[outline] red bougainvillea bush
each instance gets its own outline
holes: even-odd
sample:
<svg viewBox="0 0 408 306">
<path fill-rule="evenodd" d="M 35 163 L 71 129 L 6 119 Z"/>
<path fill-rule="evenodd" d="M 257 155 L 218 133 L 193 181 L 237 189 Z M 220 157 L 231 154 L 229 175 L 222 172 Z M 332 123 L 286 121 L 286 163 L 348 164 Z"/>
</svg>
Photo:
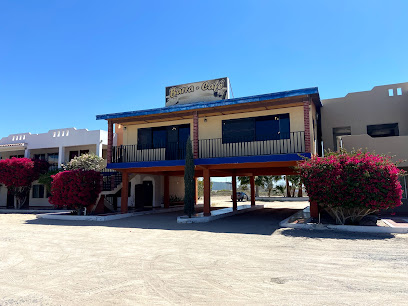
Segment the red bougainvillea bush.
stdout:
<svg viewBox="0 0 408 306">
<path fill-rule="evenodd" d="M 399 176 L 405 175 L 405 171 L 398 169 L 388 156 L 371 154 L 371 153 L 359 151 L 349 153 L 344 150 L 340 152 L 328 152 L 325 157 L 313 157 L 299 163 L 298 168 L 304 185 L 307 191 L 311 203 L 316 203 L 321 207 L 325 208 L 332 217 L 335 218 L 337 223 L 342 224 L 350 223 L 355 224 L 365 216 L 376 211 L 383 209 L 392 208 L 401 205 L 402 189 L 399 180 Z"/>
<path fill-rule="evenodd" d="M 100 173 L 92 170 L 87 171 L 78 169 L 79 170 L 73 170 L 60 172 L 52 176 L 53 179 L 51 187 L 51 193 L 52 195 L 48 201 L 55 206 L 62 207 L 75 208 L 80 215 L 84 207 L 95 204 L 101 190 L 101 177 Z"/>
<path fill-rule="evenodd" d="M 0 160 L 0 183 L 4 184 L 8 189 L 8 191 L 16 197 L 16 208 L 20 208 L 25 201 L 28 195 L 32 183 L 39 178 L 40 175 L 47 172 L 49 164 L 45 161 L 37 160 L 33 160 L 26 158 L 12 158 L 10 159 L 6 159 Z"/>
</svg>

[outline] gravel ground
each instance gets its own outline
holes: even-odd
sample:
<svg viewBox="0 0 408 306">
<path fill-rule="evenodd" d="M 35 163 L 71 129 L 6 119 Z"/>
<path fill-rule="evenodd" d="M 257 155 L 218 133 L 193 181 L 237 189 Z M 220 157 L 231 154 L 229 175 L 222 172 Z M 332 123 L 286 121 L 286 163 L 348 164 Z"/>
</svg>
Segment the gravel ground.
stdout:
<svg viewBox="0 0 408 306">
<path fill-rule="evenodd" d="M 301 305 L 408 305 L 408 235 L 388 235 L 357 234 L 329 231 L 307 231 L 279 228 L 279 222 L 307 204 L 303 203 L 272 202 L 267 204 L 266 209 L 215 221 L 207 224 L 176 224 L 177 213 L 136 217 L 108 222 L 68 222 L 36 219 L 34 215 L 0 215 L 0 305 L 106 305 L 163 304 L 233 305 L 240 304 Z"/>
</svg>

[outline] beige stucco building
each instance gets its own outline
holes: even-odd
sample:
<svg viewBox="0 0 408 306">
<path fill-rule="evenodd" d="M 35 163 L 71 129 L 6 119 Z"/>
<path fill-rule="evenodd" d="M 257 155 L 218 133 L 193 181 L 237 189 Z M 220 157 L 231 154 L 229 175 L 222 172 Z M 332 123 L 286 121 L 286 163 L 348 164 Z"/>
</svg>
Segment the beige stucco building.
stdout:
<svg viewBox="0 0 408 306">
<path fill-rule="evenodd" d="M 350 150 L 355 149 L 361 149 L 380 154 L 387 154 L 393 156 L 394 161 L 403 160 L 399 165 L 403 169 L 408 170 L 408 123 L 407 119 L 408 109 L 408 82 L 402 83 L 379 86 L 375 86 L 372 90 L 352 93 L 347 94 L 345 97 L 322 100 L 323 107 L 321 111 L 322 117 L 322 137 L 325 150 L 336 150 L 340 147 Z M 404 205 L 395 210 L 408 212 L 407 189 L 406 179 L 404 178 L 400 180 L 404 191 L 403 198 Z"/>
</svg>

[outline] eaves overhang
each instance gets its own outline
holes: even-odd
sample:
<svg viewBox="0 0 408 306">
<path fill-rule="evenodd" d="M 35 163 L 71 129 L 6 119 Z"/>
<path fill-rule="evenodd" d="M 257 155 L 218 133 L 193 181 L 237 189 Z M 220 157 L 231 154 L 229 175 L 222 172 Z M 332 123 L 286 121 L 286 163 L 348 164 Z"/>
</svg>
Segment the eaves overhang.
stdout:
<svg viewBox="0 0 408 306">
<path fill-rule="evenodd" d="M 165 114 L 186 111 L 192 111 L 201 109 L 212 108 L 255 102 L 259 102 L 271 100 L 310 95 L 314 103 L 320 108 L 321 103 L 317 86 L 311 88 L 307 88 L 259 95 L 230 99 L 208 102 L 197 102 L 186 104 L 174 105 L 174 106 L 143 110 L 97 115 L 96 120 L 106 120 L 122 118 L 145 116 L 150 115 Z"/>
</svg>

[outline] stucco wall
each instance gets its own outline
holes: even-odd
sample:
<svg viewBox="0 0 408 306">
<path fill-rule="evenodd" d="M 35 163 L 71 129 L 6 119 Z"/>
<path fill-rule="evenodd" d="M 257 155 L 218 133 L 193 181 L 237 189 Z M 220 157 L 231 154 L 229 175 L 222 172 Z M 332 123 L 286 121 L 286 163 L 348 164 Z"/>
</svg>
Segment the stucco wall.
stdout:
<svg viewBox="0 0 408 306">
<path fill-rule="evenodd" d="M 400 135 L 408 135 L 408 121 L 406 117 L 408 113 L 408 83 L 403 83 L 380 86 L 376 86 L 370 91 L 350 93 L 346 96 L 342 98 L 327 99 L 322 100 L 323 106 L 321 111 L 322 119 L 322 136 L 324 143 L 324 148 L 333 150 L 334 146 L 333 141 L 333 128 L 351 126 L 351 135 L 358 135 L 367 134 L 367 125 L 398 123 Z M 390 97 L 388 91 L 389 89 L 393 89 L 395 95 Z M 397 88 L 402 88 L 402 95 L 397 95 Z M 362 147 L 367 146 L 362 143 Z"/>
</svg>

